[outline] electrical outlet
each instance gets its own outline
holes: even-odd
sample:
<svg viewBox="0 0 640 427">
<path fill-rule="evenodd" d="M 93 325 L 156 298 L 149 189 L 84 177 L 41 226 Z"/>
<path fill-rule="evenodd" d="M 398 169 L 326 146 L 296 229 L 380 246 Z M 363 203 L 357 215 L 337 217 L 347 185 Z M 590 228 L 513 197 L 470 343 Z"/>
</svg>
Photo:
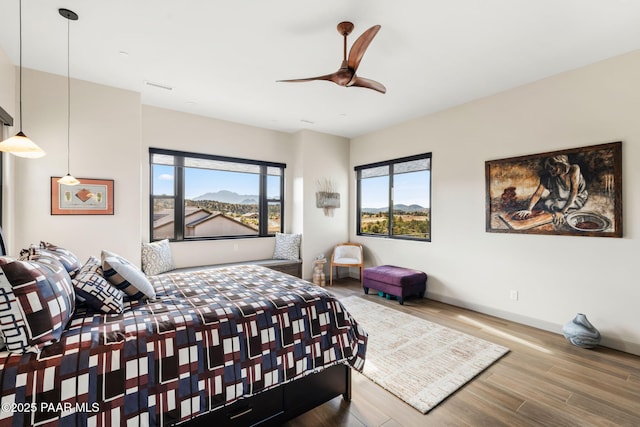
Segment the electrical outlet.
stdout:
<svg viewBox="0 0 640 427">
<path fill-rule="evenodd" d="M 516 290 L 510 290 L 510 299 L 516 301 L 518 300 L 518 291 Z"/>
<path fill-rule="evenodd" d="M 233 250 L 237 252 L 239 249 L 238 243 L 234 243 L 233 246 Z"/>
</svg>

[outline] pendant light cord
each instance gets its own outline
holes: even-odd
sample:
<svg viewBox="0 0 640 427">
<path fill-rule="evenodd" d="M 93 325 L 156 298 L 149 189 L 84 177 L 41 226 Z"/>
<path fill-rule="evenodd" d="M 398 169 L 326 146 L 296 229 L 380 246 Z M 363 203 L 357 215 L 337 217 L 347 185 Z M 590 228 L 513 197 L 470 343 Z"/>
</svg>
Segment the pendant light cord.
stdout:
<svg viewBox="0 0 640 427">
<path fill-rule="evenodd" d="M 71 101 L 70 100 L 70 21 L 68 18 L 67 23 L 68 28 L 67 35 L 67 95 L 68 103 L 67 126 L 67 174 L 70 175 L 70 112 L 71 110 L 70 105 Z"/>
<path fill-rule="evenodd" d="M 20 0 L 19 5 L 19 105 L 20 127 L 21 134 L 23 129 L 22 108 L 22 0 Z"/>
</svg>

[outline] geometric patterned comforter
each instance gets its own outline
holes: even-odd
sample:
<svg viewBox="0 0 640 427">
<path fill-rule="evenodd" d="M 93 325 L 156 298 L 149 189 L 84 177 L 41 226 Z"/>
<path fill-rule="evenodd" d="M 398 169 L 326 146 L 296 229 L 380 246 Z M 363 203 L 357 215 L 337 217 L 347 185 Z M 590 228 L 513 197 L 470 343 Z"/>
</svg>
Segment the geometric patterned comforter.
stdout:
<svg viewBox="0 0 640 427">
<path fill-rule="evenodd" d="M 188 420 L 237 400 L 339 363 L 347 363 L 357 370 L 363 370 L 367 335 L 336 299 L 323 289 L 297 278 L 261 266 L 243 265 L 197 271 L 169 273 L 149 278 L 158 295 L 155 301 L 126 303 L 123 314 L 108 315 L 77 309 L 60 341 L 47 347 L 39 354 L 10 355 L 0 351 L 0 379 L 2 397 L 0 411 L 0 427 L 33 425 L 62 426 L 168 425 Z"/>
</svg>

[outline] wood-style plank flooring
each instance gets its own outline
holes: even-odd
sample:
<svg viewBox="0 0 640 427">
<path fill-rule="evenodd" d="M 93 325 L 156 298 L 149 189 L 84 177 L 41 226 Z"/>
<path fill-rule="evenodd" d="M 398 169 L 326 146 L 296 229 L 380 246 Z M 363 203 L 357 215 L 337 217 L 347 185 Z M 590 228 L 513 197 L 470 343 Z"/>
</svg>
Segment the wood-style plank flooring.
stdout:
<svg viewBox="0 0 640 427">
<path fill-rule="evenodd" d="M 341 279 L 328 289 L 340 298 L 356 294 L 370 300 L 493 342 L 508 347 L 510 352 L 427 414 L 422 414 L 355 371 L 352 377 L 353 395 L 350 404 L 339 397 L 285 424 L 289 427 L 326 426 L 493 426 L 640 426 L 640 357 L 607 348 L 583 349 L 570 345 L 560 333 L 556 334 L 427 299 L 407 299 L 403 307 L 393 300 L 388 301 L 376 295 L 363 295 L 359 281 L 352 279 Z"/>
</svg>

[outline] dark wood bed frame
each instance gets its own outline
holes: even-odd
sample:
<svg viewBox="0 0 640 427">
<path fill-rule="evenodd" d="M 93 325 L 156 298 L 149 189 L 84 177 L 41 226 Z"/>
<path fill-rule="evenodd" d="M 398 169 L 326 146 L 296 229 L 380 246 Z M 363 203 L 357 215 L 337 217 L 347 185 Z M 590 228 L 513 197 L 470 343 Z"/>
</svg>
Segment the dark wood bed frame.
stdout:
<svg viewBox="0 0 640 427">
<path fill-rule="evenodd" d="M 277 426 L 306 412 L 340 395 L 348 402 L 351 398 L 351 368 L 344 364 L 338 364 L 317 373 L 308 375 L 297 380 L 263 392 L 246 399 L 241 399 L 234 403 L 198 417 L 182 425 L 191 427 L 198 426 L 252 426 L 256 425 L 265 426 Z"/>
</svg>

